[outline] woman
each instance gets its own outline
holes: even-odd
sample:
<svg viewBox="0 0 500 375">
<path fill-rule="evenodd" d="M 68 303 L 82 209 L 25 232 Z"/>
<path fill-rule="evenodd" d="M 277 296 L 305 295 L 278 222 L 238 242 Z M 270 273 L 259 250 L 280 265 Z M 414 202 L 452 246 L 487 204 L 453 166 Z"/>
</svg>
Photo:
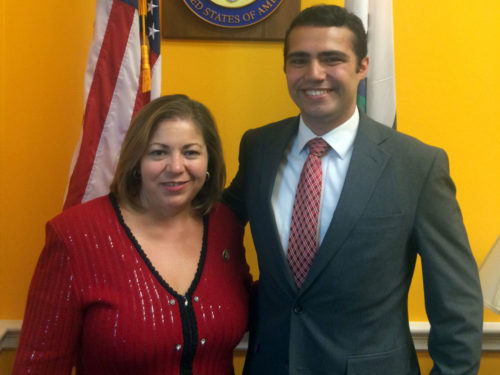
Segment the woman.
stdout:
<svg viewBox="0 0 500 375">
<path fill-rule="evenodd" d="M 173 95 L 156 99 L 144 107 L 133 120 L 125 138 L 109 196 L 105 196 L 69 209 L 50 221 L 46 229 L 46 242 L 32 281 L 13 374 L 70 374 L 74 365 L 78 374 L 233 374 L 232 353 L 246 329 L 248 314 L 248 288 L 251 280 L 242 245 L 243 227 L 227 207 L 217 202 L 225 182 L 225 171 L 220 140 L 212 116 L 203 105 L 182 95 Z"/>
</svg>

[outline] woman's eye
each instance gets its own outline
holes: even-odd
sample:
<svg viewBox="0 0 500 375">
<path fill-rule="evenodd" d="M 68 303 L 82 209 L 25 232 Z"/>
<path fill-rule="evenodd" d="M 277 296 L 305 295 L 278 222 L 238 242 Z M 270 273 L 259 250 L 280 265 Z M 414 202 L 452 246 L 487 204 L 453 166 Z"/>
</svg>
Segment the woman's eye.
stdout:
<svg viewBox="0 0 500 375">
<path fill-rule="evenodd" d="M 165 154 L 165 151 L 163 150 L 151 150 L 149 154 L 154 157 L 159 157 Z"/>
<path fill-rule="evenodd" d="M 187 150 L 185 153 L 186 156 L 189 157 L 194 157 L 199 155 L 199 152 L 195 150 Z"/>
</svg>

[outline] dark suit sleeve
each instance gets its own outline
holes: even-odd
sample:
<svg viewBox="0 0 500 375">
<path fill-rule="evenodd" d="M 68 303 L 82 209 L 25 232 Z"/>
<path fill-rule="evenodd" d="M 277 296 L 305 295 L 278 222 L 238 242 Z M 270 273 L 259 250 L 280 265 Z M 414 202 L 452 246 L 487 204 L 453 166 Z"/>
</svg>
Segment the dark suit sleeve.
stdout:
<svg viewBox="0 0 500 375">
<path fill-rule="evenodd" d="M 426 310 L 431 326 L 428 345 L 430 354 L 434 361 L 434 366 L 430 374 L 435 375 L 441 374 L 452 375 L 478 374 L 481 352 L 482 328 L 482 299 L 477 267 L 469 245 L 460 210 L 455 197 L 455 187 L 449 175 L 448 159 L 444 150 L 438 150 L 420 195 L 415 225 L 414 240 L 421 257 L 423 274 Z"/>
<path fill-rule="evenodd" d="M 246 158 L 249 154 L 245 151 L 248 149 L 248 137 L 249 131 L 243 135 L 240 145 L 239 156 L 239 168 L 237 173 L 228 188 L 224 189 L 222 201 L 233 210 L 243 223 L 248 222 L 248 217 L 246 208 L 245 185 L 245 170 Z"/>
</svg>

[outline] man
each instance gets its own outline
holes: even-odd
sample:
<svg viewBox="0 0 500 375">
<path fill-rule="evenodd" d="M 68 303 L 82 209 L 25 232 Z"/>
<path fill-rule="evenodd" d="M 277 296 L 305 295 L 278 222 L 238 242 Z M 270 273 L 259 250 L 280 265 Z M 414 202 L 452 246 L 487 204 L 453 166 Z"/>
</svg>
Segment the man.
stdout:
<svg viewBox="0 0 500 375">
<path fill-rule="evenodd" d="M 421 256 L 427 313 L 430 322 L 429 351 L 434 361 L 433 374 L 477 374 L 481 354 L 482 304 L 476 264 L 472 255 L 449 174 L 447 156 L 443 150 L 429 146 L 373 121 L 356 108 L 356 97 L 358 82 L 366 76 L 368 67 L 366 35 L 360 20 L 340 7 L 323 5 L 306 9 L 297 16 L 287 32 L 284 53 L 286 78 L 290 95 L 300 110 L 300 117 L 287 119 L 247 132 L 241 140 L 239 171 L 224 196 L 225 201 L 245 220 L 249 220 L 258 256 L 260 277 L 250 330 L 250 340 L 245 370 L 246 374 L 328 374 L 399 375 L 420 373 L 408 323 L 407 300 L 417 255 Z M 304 214 L 303 191 L 314 198 Z M 302 174 L 315 181 L 308 185 L 302 182 Z M 315 151 L 321 142 L 322 152 Z"/>
</svg>

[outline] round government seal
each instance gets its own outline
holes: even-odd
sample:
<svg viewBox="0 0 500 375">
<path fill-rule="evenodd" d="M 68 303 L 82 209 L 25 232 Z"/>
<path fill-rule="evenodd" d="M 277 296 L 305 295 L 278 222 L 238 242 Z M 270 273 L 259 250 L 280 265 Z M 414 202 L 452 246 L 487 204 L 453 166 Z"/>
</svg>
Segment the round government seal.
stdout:
<svg viewBox="0 0 500 375">
<path fill-rule="evenodd" d="M 187 7 L 199 17 L 205 21 L 217 26 L 231 28 L 236 28 L 249 26 L 261 21 L 272 14 L 284 0 L 183 0 Z"/>
</svg>

